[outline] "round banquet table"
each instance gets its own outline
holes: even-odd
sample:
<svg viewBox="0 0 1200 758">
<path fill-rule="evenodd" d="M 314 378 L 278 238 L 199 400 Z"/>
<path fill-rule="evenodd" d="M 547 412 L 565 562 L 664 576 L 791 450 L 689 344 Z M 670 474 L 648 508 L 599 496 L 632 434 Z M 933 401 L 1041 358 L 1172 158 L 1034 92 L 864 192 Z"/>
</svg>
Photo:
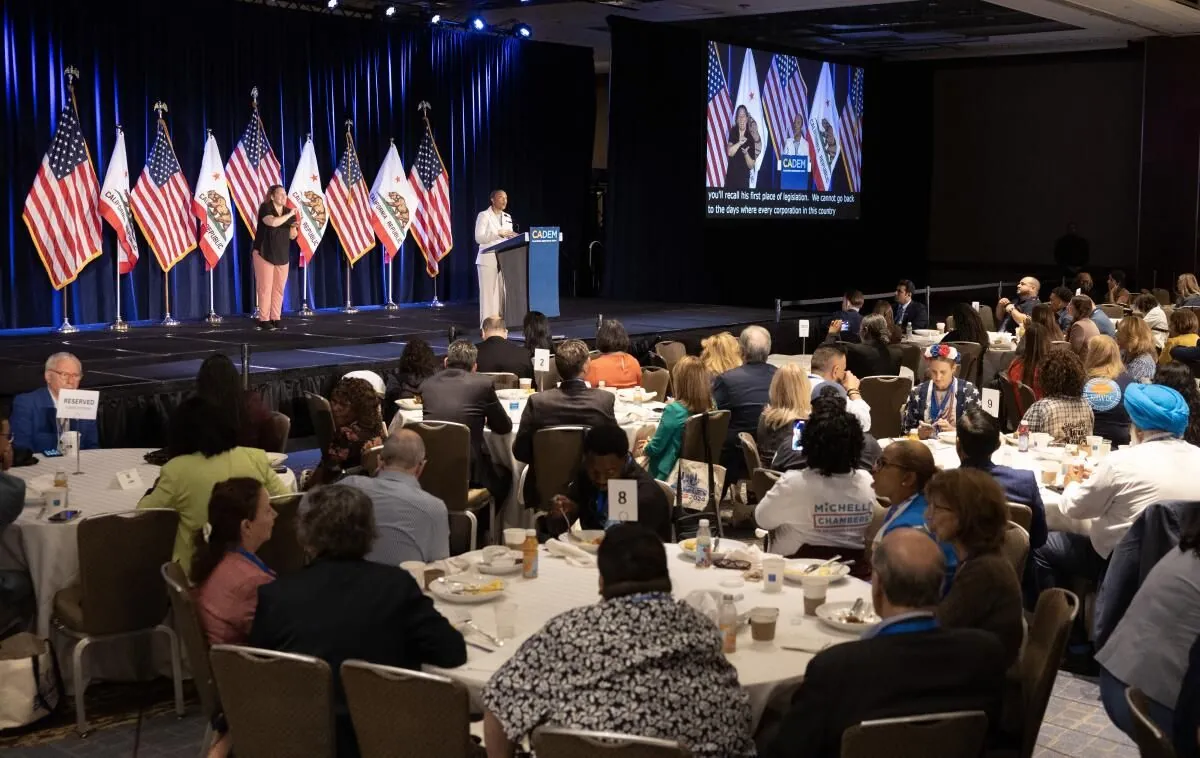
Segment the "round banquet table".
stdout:
<svg viewBox="0 0 1200 758">
<path fill-rule="evenodd" d="M 46 459 L 38 453 L 39 464 L 9 469 L 8 473 L 27 481 L 26 506 L 15 522 L 0 533 L 0 568 L 26 569 L 31 575 L 37 606 L 36 633 L 54 640 L 65 680 L 70 681 L 70 655 L 73 641 L 52 628 L 51 622 L 55 593 L 79 581 L 79 559 L 77 542 L 78 522 L 85 517 L 131 510 L 158 478 L 160 467 L 145 463 L 144 456 L 150 449 L 102 449 L 81 451 L 79 467 L 83 473 L 73 474 L 74 461 L 62 461 L 68 474 L 70 508 L 81 512 L 81 516 L 67 523 L 54 523 L 41 519 L 42 501 L 34 491 L 51 482 L 61 459 Z M 148 647 L 148 636 L 107 642 L 93 646 L 88 654 L 88 672 L 92 677 L 124 680 L 144 678 L 146 654 L 137 652 Z M 170 675 L 169 653 L 162 635 L 154 635 L 154 670 Z M 116 473 L 136 468 L 144 487 L 124 491 L 116 484 Z M 296 480 L 291 470 L 278 475 L 286 488 L 296 490 Z"/>
<path fill-rule="evenodd" d="M 857 639 L 856 635 L 835 630 L 804 614 L 802 587 L 788 582 L 779 594 L 765 594 L 760 581 L 734 589 L 719 586 L 722 580 L 741 576 L 741 572 L 715 568 L 699 569 L 681 557 L 678 545 L 665 545 L 674 597 L 683 599 L 694 590 L 713 590 L 742 597 L 735 602 L 740 614 L 760 605 L 781 609 L 774 643 L 753 642 L 747 626 L 738 633 L 738 651 L 727 656 L 737 670 L 739 682 L 750 698 L 755 729 L 768 703 L 777 696 L 785 697 L 800 684 L 813 654 L 783 649 L 778 645 L 798 636 L 836 644 Z M 488 680 L 518 649 L 524 641 L 542 628 L 549 619 L 566 611 L 600 601 L 596 567 L 577 567 L 550 555 L 542 545 L 539 556 L 539 578 L 526 580 L 518 574 L 504 578 L 507 584 L 505 599 L 517 605 L 516 637 L 498 648 L 478 634 L 465 630 L 467 640 L 495 649 L 490 654 L 468 645 L 468 663 L 456 669 L 430 669 L 465 684 L 475 703 Z M 449 618 L 461 620 L 468 614 L 482 630 L 495 635 L 495 601 L 475 606 L 435 601 L 437 608 Z M 870 605 L 870 584 L 849 576 L 829 586 L 827 602 L 853 601 L 862 598 Z"/>
<path fill-rule="evenodd" d="M 1018 354 L 1014 346 L 992 344 L 982 356 L 982 381 L 985 386 L 989 384 L 997 374 L 1005 372 Z M 916 345 L 923 350 L 931 345 L 939 343 L 945 335 L 904 337 L 904 341 Z M 925 380 L 927 374 L 928 362 L 922 355 L 920 375 L 914 379 L 915 384 Z M 989 336 L 995 338 L 998 333 L 989 331 Z"/>
</svg>

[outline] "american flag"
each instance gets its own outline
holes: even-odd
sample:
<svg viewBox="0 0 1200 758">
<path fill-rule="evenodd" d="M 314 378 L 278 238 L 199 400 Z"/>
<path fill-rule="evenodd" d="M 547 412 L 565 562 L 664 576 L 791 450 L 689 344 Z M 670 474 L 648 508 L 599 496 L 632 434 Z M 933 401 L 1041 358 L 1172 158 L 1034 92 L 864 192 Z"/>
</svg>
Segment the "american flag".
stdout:
<svg viewBox="0 0 1200 758">
<path fill-rule="evenodd" d="M 794 135 L 793 122 L 797 115 L 807 122 L 809 108 L 807 87 L 800 73 L 798 60 L 792 56 L 778 54 L 773 57 L 767 76 L 764 94 L 764 103 L 771 133 L 776 142 L 776 152 L 781 155 L 788 136 Z"/>
<path fill-rule="evenodd" d="M 842 156 L 851 192 L 861 192 L 862 136 L 863 98 L 863 89 L 864 69 L 853 66 L 848 96 L 842 111 L 839 128 L 842 147 Z"/>
<path fill-rule="evenodd" d="M 258 209 L 265 197 L 270 186 L 282 184 L 281 167 L 267 139 L 259 114 L 255 110 L 227 164 L 225 171 L 235 204 L 242 219 L 252 237 L 256 234 Z"/>
<path fill-rule="evenodd" d="M 723 187 L 728 164 L 726 148 L 729 130 L 732 122 L 732 106 L 723 71 L 718 57 L 715 43 L 710 41 L 708 58 L 707 135 L 707 160 L 706 183 L 708 187 Z"/>
<path fill-rule="evenodd" d="M 352 139 L 347 132 L 347 144 L 338 167 L 325 193 L 331 221 L 349 261 L 352 265 L 376 245 L 370 220 L 370 204 L 367 184 L 362 174 Z"/>
<path fill-rule="evenodd" d="M 101 253 L 101 231 L 98 201 L 99 184 L 73 104 L 63 108 L 53 139 L 42 161 L 24 206 L 23 218 L 40 257 L 55 289 L 61 289 L 75 280 L 81 270 Z"/>
<path fill-rule="evenodd" d="M 143 171 L 131 193 L 131 204 L 138 223 L 164 271 L 168 271 L 197 246 L 195 221 L 191 213 L 191 190 L 183 175 L 168 134 L 166 123 L 160 118 L 157 123 L 156 137 Z"/>
<path fill-rule="evenodd" d="M 435 278 L 439 272 L 439 263 L 451 250 L 453 245 L 448 175 L 432 136 L 428 123 L 415 160 L 410 171 L 410 184 L 420 200 L 419 208 L 411 223 L 410 229 L 425 258 L 427 274 Z"/>
</svg>

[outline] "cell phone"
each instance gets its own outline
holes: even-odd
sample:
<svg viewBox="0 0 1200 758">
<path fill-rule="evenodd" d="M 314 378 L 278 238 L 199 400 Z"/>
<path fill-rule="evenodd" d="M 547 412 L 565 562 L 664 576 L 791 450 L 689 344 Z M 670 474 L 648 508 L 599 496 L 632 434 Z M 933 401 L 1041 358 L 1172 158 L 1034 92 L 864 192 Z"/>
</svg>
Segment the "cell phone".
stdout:
<svg viewBox="0 0 1200 758">
<path fill-rule="evenodd" d="M 48 458 L 61 457 L 62 453 L 56 449 L 48 449 L 43 451 L 43 456 Z"/>
<path fill-rule="evenodd" d="M 798 452 L 803 450 L 802 437 L 805 426 L 805 420 L 797 420 L 794 424 L 792 436 L 792 450 Z"/>
<path fill-rule="evenodd" d="M 843 332 L 848 332 L 849 328 L 849 326 L 848 322 L 844 321 L 843 321 L 840 326 L 840 331 Z"/>
<path fill-rule="evenodd" d="M 47 519 L 51 522 L 58 523 L 63 523 L 71 521 L 80 515 L 80 511 L 76 510 L 63 510 L 52 515 Z"/>
</svg>

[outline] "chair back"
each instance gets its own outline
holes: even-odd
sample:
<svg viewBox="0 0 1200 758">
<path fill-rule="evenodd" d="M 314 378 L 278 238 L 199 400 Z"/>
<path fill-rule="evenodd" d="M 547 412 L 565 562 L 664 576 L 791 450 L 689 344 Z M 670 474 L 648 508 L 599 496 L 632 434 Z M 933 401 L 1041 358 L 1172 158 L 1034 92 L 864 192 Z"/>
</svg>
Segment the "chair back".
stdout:
<svg viewBox="0 0 1200 758">
<path fill-rule="evenodd" d="M 1026 644 L 1019 662 L 1019 666 L 1024 712 L 1022 756 L 1032 756 L 1039 731 L 1066 646 L 1071 625 L 1080 609 L 1079 599 L 1074 593 L 1058 588 L 1043 590 L 1037 600 L 1033 620 L 1028 629 Z"/>
<path fill-rule="evenodd" d="M 341 666 L 341 679 L 362 758 L 393 758 L 401 754 L 409 758 L 467 758 L 473 754 L 473 744 L 470 736 L 469 695 L 465 686 L 446 677 L 348 659 Z"/>
<path fill-rule="evenodd" d="M 1111 304 L 1101 304 L 1100 308 L 1103 313 L 1109 317 L 1118 319 L 1123 318 L 1126 312 L 1123 305 L 1109 303 Z"/>
<path fill-rule="evenodd" d="M 960 353 L 961 362 L 958 375 L 965 380 L 979 386 L 980 382 L 982 348 L 977 342 L 961 341 L 945 343 L 954 346 Z"/>
<path fill-rule="evenodd" d="M 498 390 L 511 389 L 518 389 L 520 385 L 520 381 L 518 377 L 515 373 L 507 372 L 479 372 L 479 375 L 489 377 L 493 383 L 494 389 Z"/>
<path fill-rule="evenodd" d="M 644 367 L 642 370 L 642 385 L 645 391 L 654 393 L 656 402 L 666 402 L 670 380 L 670 372 L 666 369 L 654 367 Z"/>
<path fill-rule="evenodd" d="M 1163 288 L 1155 288 L 1151 290 L 1151 292 L 1159 303 L 1159 305 L 1164 307 L 1173 305 L 1172 297 L 1170 292 Z"/>
<path fill-rule="evenodd" d="M 313 426 L 319 449 L 323 452 L 327 450 L 333 438 L 335 431 L 332 409 L 328 399 L 316 393 L 306 392 L 304 394 L 311 421 Z"/>
<path fill-rule="evenodd" d="M 883 527 L 888 508 L 886 498 L 878 501 L 873 507 L 873 511 L 872 518 L 864 532 L 864 559 L 869 565 L 871 561 L 873 548 L 875 537 Z"/>
<path fill-rule="evenodd" d="M 423 421 L 405 426 L 418 434 L 424 442 L 426 454 L 426 464 L 419 479 L 422 489 L 443 500 L 449 511 L 461 511 L 467 508 L 471 463 L 470 428 L 462 423 L 439 421 Z"/>
<path fill-rule="evenodd" d="M 168 562 L 161 566 L 161 575 L 166 585 L 173 614 L 174 627 L 179 636 L 190 665 L 193 682 L 197 690 L 204 720 L 209 722 L 220 713 L 221 708 L 209 658 L 209 642 L 200 622 L 199 616 L 191 592 L 191 587 L 187 574 L 177 562 Z"/>
<path fill-rule="evenodd" d="M 1022 579 L 1030 545 L 1028 532 L 1018 524 L 1010 522 L 1006 525 L 1006 529 L 1002 551 L 1011 564 L 1018 579 Z"/>
<path fill-rule="evenodd" d="M 1149 716 L 1149 700 L 1140 689 L 1131 686 L 1125 690 L 1125 698 L 1132 717 L 1134 736 L 1141 758 L 1177 758 L 1172 741 Z"/>
<path fill-rule="evenodd" d="M 376 445 L 364 450 L 362 454 L 362 467 L 366 476 L 375 476 L 379 469 L 379 459 L 384 445 Z"/>
<path fill-rule="evenodd" d="M 298 508 L 303 496 L 299 493 L 272 497 L 270 502 L 277 515 L 272 530 L 271 536 L 259 549 L 256 554 L 265 564 L 279 576 L 291 574 L 301 570 L 307 563 L 305 552 L 300 543 L 298 525 L 299 517 Z"/>
<path fill-rule="evenodd" d="M 687 748 L 675 741 L 606 732 L 596 732 L 546 727 L 541 727 L 532 734 L 532 745 L 538 758 L 689 758 L 692 754 Z"/>
<path fill-rule="evenodd" d="M 767 468 L 758 467 L 752 469 L 751 482 L 751 489 L 758 501 L 761 502 L 767 493 L 781 477 L 781 473 Z"/>
<path fill-rule="evenodd" d="M 221 696 L 221 702 L 239 758 L 334 758 L 335 748 L 332 696 L 333 686 L 331 670 L 326 662 L 314 657 L 233 645 L 215 645 L 210 650 L 211 665 Z"/>
<path fill-rule="evenodd" d="M 1071 343 L 1066 340 L 1052 340 L 1050 346 L 1050 350 L 1060 349 L 1064 349 L 1071 350 L 1072 348 Z"/>
<path fill-rule="evenodd" d="M 731 417 L 730 410 L 722 410 L 690 415 L 685 423 L 681 453 L 681 458 L 689 460 L 719 464 Z M 708 443 L 707 452 L 705 448 L 705 437 Z"/>
<path fill-rule="evenodd" d="M 746 464 L 746 471 L 751 472 L 762 467 L 762 463 L 761 458 L 754 435 L 747 432 L 742 432 L 737 435 L 742 448 Z"/>
<path fill-rule="evenodd" d="M 1026 411 L 1037 399 L 1032 387 L 1023 383 L 1018 383 L 1015 388 L 1016 393 L 1020 399 L 1020 407 Z M 1018 423 L 1019 426 L 1019 418 Z"/>
<path fill-rule="evenodd" d="M 1021 527 L 1027 532 L 1030 531 L 1032 520 L 1032 510 L 1030 506 L 1012 502 L 1007 503 L 1009 514 L 1009 521 Z"/>
<path fill-rule="evenodd" d="M 167 509 L 146 509 L 85 517 L 79 522 L 77 534 L 83 629 L 76 630 L 91 635 L 116 634 L 155 627 L 163 622 L 167 613 L 168 600 L 161 581 L 161 565 L 171 560 L 179 519 L 178 511 Z"/>
<path fill-rule="evenodd" d="M 275 410 L 271 414 L 271 424 L 275 438 L 279 440 L 279 444 L 278 449 L 266 452 L 284 453 L 290 433 L 291 425 L 291 418 L 285 414 Z"/>
<path fill-rule="evenodd" d="M 998 375 L 1003 421 L 1003 431 L 1010 432 L 1016 429 L 1019 424 L 1021 416 L 1021 409 L 1018 402 L 1015 386 L 1004 372 Z"/>
<path fill-rule="evenodd" d="M 583 443 L 588 428 L 584 426 L 554 426 L 538 430 L 534 435 L 532 453 L 534 478 L 539 507 L 549 509 L 554 496 L 564 493 L 581 465 L 583 456 Z"/>
<path fill-rule="evenodd" d="M 667 367 L 668 371 L 672 370 L 675 364 L 683 357 L 687 355 L 686 347 L 683 343 L 674 341 L 661 341 L 655 344 L 655 352 L 662 357 Z"/>
<path fill-rule="evenodd" d="M 901 366 L 909 368 L 913 373 L 914 381 L 918 383 L 924 379 L 921 366 L 922 352 L 918 346 L 912 343 L 903 342 L 898 345 L 901 356 L 900 362 Z"/>
<path fill-rule="evenodd" d="M 882 755 L 891 758 L 962 758 L 979 756 L 982 752 L 987 731 L 988 719 L 984 711 L 963 711 L 864 721 L 843 731 L 840 758 L 877 758 Z"/>
<path fill-rule="evenodd" d="M 980 304 L 976 310 L 986 331 L 996 331 L 996 325 L 993 310 L 990 306 Z"/>
<path fill-rule="evenodd" d="M 862 379 L 859 387 L 862 398 L 871 408 L 871 434 L 878 438 L 900 437 L 903 433 L 902 410 L 906 403 L 914 381 L 908 377 L 894 376 L 871 376 Z"/>
</svg>

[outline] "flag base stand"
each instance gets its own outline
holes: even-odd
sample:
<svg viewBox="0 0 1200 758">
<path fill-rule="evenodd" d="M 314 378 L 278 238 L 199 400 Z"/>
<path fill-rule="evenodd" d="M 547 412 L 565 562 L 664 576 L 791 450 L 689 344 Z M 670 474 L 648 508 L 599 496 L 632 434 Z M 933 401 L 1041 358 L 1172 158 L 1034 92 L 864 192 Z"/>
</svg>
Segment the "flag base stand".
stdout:
<svg viewBox="0 0 1200 758">
<path fill-rule="evenodd" d="M 180 322 L 176 319 L 168 312 L 160 323 L 160 326 L 165 327 L 175 327 L 180 325 Z"/>
<path fill-rule="evenodd" d="M 359 313 L 359 309 L 355 307 L 348 301 L 345 306 L 340 309 L 340 312 L 344 314 L 350 315 Z"/>
<path fill-rule="evenodd" d="M 58 334 L 73 334 L 78 332 L 79 328 L 70 323 L 69 319 L 64 318 L 62 325 L 54 331 Z"/>
<path fill-rule="evenodd" d="M 302 303 L 300 310 L 296 311 L 296 315 L 301 318 L 309 318 L 313 317 L 317 314 L 309 305 L 309 304 L 306 298 Z"/>
<path fill-rule="evenodd" d="M 223 322 L 223 318 L 218 314 L 214 311 L 210 311 L 204 320 L 207 324 L 212 325 L 219 325 Z"/>
<path fill-rule="evenodd" d="M 384 310 L 389 311 L 397 311 L 400 309 L 399 305 L 393 302 L 389 301 L 383 307 Z"/>
<path fill-rule="evenodd" d="M 356 314 L 360 311 L 352 304 L 351 287 L 351 279 L 352 265 L 348 259 L 346 262 L 346 299 L 345 306 L 339 310 L 341 313 L 349 315 Z"/>
<path fill-rule="evenodd" d="M 435 294 L 432 300 L 428 303 L 428 307 L 435 309 L 440 309 L 445 307 L 445 303 L 439 300 L 436 294 Z"/>
<path fill-rule="evenodd" d="M 261 321 L 261 313 L 259 307 L 256 305 L 253 311 L 250 315 L 250 318 L 254 321 Z"/>
<path fill-rule="evenodd" d="M 123 333 L 128 332 L 129 328 L 128 323 L 121 319 L 118 319 L 107 326 L 106 330 L 110 332 Z"/>
</svg>

